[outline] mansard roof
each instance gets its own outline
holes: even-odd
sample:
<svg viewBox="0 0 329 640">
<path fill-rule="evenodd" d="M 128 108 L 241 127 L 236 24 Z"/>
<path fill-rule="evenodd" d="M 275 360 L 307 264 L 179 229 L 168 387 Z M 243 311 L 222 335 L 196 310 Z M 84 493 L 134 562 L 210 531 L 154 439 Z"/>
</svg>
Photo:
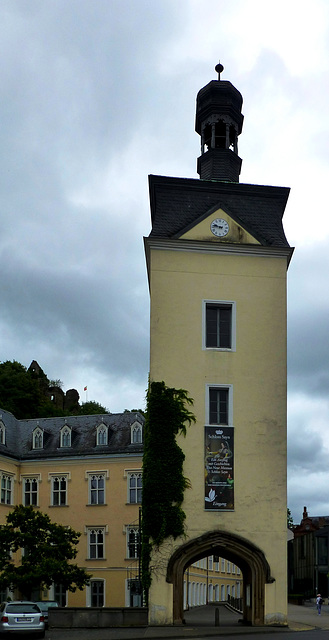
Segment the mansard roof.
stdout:
<svg viewBox="0 0 329 640">
<path fill-rule="evenodd" d="M 217 209 L 222 208 L 240 225 L 260 242 L 264 246 L 289 247 L 282 225 L 282 219 L 290 189 L 285 187 L 268 186 L 226 182 L 215 180 L 206 180 L 149 175 L 149 181 L 152 227 L 150 237 L 175 238 L 187 227 L 192 226 Z"/>
<path fill-rule="evenodd" d="M 113 414 L 88 415 L 18 420 L 10 413 L 0 409 L 1 418 L 6 430 L 5 444 L 0 444 L 0 454 L 19 460 L 72 457 L 77 456 L 96 455 L 131 455 L 143 452 L 143 444 L 131 444 L 131 426 L 136 422 L 144 425 L 144 416 L 138 412 L 128 412 Z M 97 427 L 103 423 L 108 429 L 108 445 L 96 445 L 96 435 Z M 60 447 L 60 431 L 66 424 L 71 430 L 71 447 Z M 39 426 L 43 433 L 43 449 L 33 448 L 33 431 Z"/>
</svg>

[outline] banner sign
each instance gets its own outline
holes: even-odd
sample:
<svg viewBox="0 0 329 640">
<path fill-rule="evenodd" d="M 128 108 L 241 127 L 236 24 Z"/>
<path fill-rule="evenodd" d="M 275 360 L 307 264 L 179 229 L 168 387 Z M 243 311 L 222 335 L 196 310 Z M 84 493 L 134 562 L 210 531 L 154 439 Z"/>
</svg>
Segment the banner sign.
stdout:
<svg viewBox="0 0 329 640">
<path fill-rule="evenodd" d="M 205 426 L 205 510 L 234 510 L 234 427 L 217 426 Z"/>
</svg>

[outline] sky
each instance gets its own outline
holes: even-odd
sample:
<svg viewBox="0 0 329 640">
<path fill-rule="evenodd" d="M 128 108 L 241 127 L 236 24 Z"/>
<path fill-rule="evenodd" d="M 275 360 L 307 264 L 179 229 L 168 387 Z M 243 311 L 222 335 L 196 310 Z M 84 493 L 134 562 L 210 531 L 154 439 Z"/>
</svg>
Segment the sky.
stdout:
<svg viewBox="0 0 329 640">
<path fill-rule="evenodd" d="M 239 140 L 239 154 L 243 159 L 240 182 L 292 187 L 284 218 L 285 233 L 295 251 L 288 275 L 288 504 L 295 522 L 299 522 L 305 505 L 310 515 L 329 515 L 329 351 L 328 328 L 329 217 L 326 190 L 329 173 L 329 2 L 318 0 L 154 0 L 0 0 L 0 198 L 0 361 L 17 360 L 27 367 L 35 358 L 50 379 L 62 379 L 65 390 L 76 387 L 82 400 L 96 400 L 113 412 L 144 407 L 149 365 L 149 299 L 143 243 L 150 230 L 148 174 L 198 178 L 195 161 L 200 152 L 199 136 L 194 131 L 195 101 L 198 90 L 217 77 L 214 68 L 219 59 L 225 67 L 221 79 L 230 80 L 243 95 L 244 128 Z"/>
</svg>

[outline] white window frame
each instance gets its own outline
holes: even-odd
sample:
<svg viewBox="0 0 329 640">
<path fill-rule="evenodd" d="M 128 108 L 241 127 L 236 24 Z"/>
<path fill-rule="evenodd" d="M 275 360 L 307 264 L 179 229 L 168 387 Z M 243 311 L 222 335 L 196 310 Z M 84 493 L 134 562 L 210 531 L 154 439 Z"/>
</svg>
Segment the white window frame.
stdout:
<svg viewBox="0 0 329 640">
<path fill-rule="evenodd" d="M 72 429 L 69 425 L 65 424 L 60 430 L 60 448 L 70 448 L 72 445 Z M 69 444 L 66 443 L 66 438 L 68 438 Z"/>
<path fill-rule="evenodd" d="M 0 420 L 0 444 L 5 445 L 6 441 L 6 429 L 5 425 L 2 420 L 1 418 Z"/>
<path fill-rule="evenodd" d="M 101 525 L 97 525 L 95 526 L 90 526 L 86 527 L 87 541 L 87 559 L 95 561 L 98 560 L 106 560 L 105 547 L 105 538 L 107 531 L 107 526 Z M 97 539 L 94 541 L 91 536 L 94 535 L 98 536 L 100 533 L 102 536 L 102 543 Z M 91 549 L 95 549 L 95 554 L 94 556 Z M 100 553 L 100 545 L 102 548 L 102 556 Z"/>
<path fill-rule="evenodd" d="M 221 572 L 224 573 L 225 573 L 225 558 L 221 558 Z"/>
<path fill-rule="evenodd" d="M 24 506 L 39 506 L 39 484 L 41 480 L 41 474 L 28 474 L 21 476 L 22 488 L 22 501 Z M 36 482 L 36 491 L 30 490 L 28 493 L 26 490 L 26 482 Z M 26 496 L 30 494 L 30 500 L 26 502 Z M 36 496 L 36 501 L 32 500 L 33 496 Z"/>
<path fill-rule="evenodd" d="M 92 603 L 92 583 L 96 582 L 99 583 L 103 583 L 103 603 L 101 607 L 102 608 L 106 606 L 106 581 L 105 579 L 94 576 L 90 579 L 90 583 L 86 586 L 86 606 L 90 608 L 100 608 L 100 605 L 98 604 L 93 606 Z"/>
<path fill-rule="evenodd" d="M 43 437 L 44 433 L 42 429 L 38 426 L 33 430 L 32 441 L 32 445 L 33 449 L 43 449 Z"/>
<path fill-rule="evenodd" d="M 142 444 L 143 440 L 143 428 L 141 423 L 137 421 L 135 421 L 131 426 L 131 444 Z M 136 433 L 137 435 L 137 439 L 135 439 L 136 437 Z"/>
<path fill-rule="evenodd" d="M 232 352 L 236 352 L 236 302 L 229 300 L 218 300 L 204 299 L 202 302 L 202 349 L 209 351 Z M 206 347 L 206 313 L 207 305 L 222 306 L 226 306 L 231 307 L 231 347 Z"/>
<path fill-rule="evenodd" d="M 1 470 L 0 473 L 0 504 L 13 505 L 13 499 L 14 481 L 15 477 L 14 474 Z M 9 501 L 7 500 L 9 496 Z"/>
<path fill-rule="evenodd" d="M 96 446 L 107 446 L 108 444 L 108 426 L 102 422 L 96 427 Z M 100 440 L 104 440 L 105 441 L 100 441 Z M 104 438 L 103 436 L 104 433 Z"/>
<path fill-rule="evenodd" d="M 139 526 L 137 525 L 127 525 L 126 528 L 126 558 L 130 560 L 138 560 L 139 556 L 138 552 L 140 547 L 139 535 L 140 533 Z M 130 532 L 134 532 L 135 536 L 135 540 L 133 544 L 135 549 L 135 551 L 134 555 L 130 555 Z M 136 539 L 137 536 L 137 541 Z"/>
<path fill-rule="evenodd" d="M 48 474 L 48 479 L 51 484 L 51 500 L 50 502 L 51 506 L 57 507 L 68 506 L 68 483 L 72 477 L 69 472 L 62 472 L 57 473 L 53 472 Z M 60 484 L 62 480 L 65 480 L 65 489 L 61 488 L 61 486 L 56 490 L 54 486 L 56 480 L 59 480 Z M 65 502 L 61 502 L 61 493 L 65 492 Z M 58 504 L 56 504 L 56 500 L 54 498 L 55 493 L 58 493 L 59 499 Z"/>
<path fill-rule="evenodd" d="M 127 504 L 141 504 L 142 498 L 138 501 L 138 492 L 141 491 L 142 493 L 142 487 L 138 487 L 136 482 L 136 487 L 132 487 L 130 486 L 131 478 L 134 476 L 138 477 L 137 478 L 137 482 L 140 476 L 142 480 L 142 471 L 141 469 L 137 469 L 135 470 L 131 470 L 127 472 Z M 131 500 L 131 491 L 134 491 L 136 494 L 136 500 Z"/>
<path fill-rule="evenodd" d="M 61 584 L 57 584 L 53 583 L 52 584 L 49 590 L 49 598 L 50 600 L 54 600 L 59 603 L 57 604 L 61 607 L 66 607 L 67 605 L 68 593 L 67 589 L 66 591 Z M 59 591 L 56 592 L 56 587 L 59 587 L 60 594 L 56 599 L 56 595 Z"/>
<path fill-rule="evenodd" d="M 233 426 L 233 384 L 219 384 L 215 383 L 213 384 L 206 384 L 205 399 L 205 424 L 211 426 L 216 426 L 217 423 L 210 423 L 210 389 L 223 389 L 228 391 L 228 419 L 227 424 L 222 424 L 222 426 Z M 219 425 L 222 423 L 218 423 Z"/>
<path fill-rule="evenodd" d="M 107 469 L 107 471 L 101 470 L 94 471 L 86 471 L 85 476 L 88 481 L 88 506 L 95 506 L 100 505 L 104 506 L 106 503 L 106 482 L 109 478 L 109 473 Z M 97 487 L 93 489 L 91 485 L 93 477 L 103 477 L 104 481 L 104 486 L 103 490 L 104 498 L 104 502 L 98 501 L 99 493 L 102 489 Z M 92 502 L 92 492 L 96 492 L 97 500 L 96 502 Z"/>
</svg>

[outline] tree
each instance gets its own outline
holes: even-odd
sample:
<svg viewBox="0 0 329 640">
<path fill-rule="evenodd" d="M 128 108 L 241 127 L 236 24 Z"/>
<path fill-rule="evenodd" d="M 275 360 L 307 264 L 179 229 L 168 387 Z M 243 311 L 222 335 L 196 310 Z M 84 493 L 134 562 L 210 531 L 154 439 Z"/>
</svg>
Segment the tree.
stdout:
<svg viewBox="0 0 329 640">
<path fill-rule="evenodd" d="M 5 361 L 0 364 L 0 407 L 5 410 L 11 412 L 18 419 L 25 419 L 63 415 L 63 411 L 56 408 L 47 397 L 46 392 L 49 386 L 49 382 L 47 377 L 41 369 L 35 370 L 32 368 L 27 369 L 20 363 L 16 361 Z"/>
<path fill-rule="evenodd" d="M 26 368 L 17 361 L 6 361 L 0 364 L 0 407 L 14 414 L 18 419 L 31 418 L 35 416 L 36 409 L 39 405 L 41 400 L 41 395 L 39 385 L 37 379 L 30 375 Z"/>
<path fill-rule="evenodd" d="M 189 481 L 183 476 L 183 464 L 185 457 L 175 438 L 180 434 L 186 436 L 186 425 L 195 422 L 195 415 L 187 408 L 194 403 L 186 390 L 170 388 L 163 382 L 151 382 L 148 390 L 146 416 L 144 430 L 143 481 L 142 510 L 143 517 L 142 526 L 142 565 L 143 585 L 146 590 L 150 586 L 151 578 L 149 566 L 152 547 L 159 547 L 165 539 L 171 537 L 176 538 L 184 534 L 185 514 L 181 506 L 183 502 L 185 489 L 189 486 Z"/>
<path fill-rule="evenodd" d="M 291 512 L 289 508 L 287 508 L 287 527 L 291 529 L 293 528 L 293 520 Z"/>
<path fill-rule="evenodd" d="M 7 516 L 7 524 L 0 526 L 0 588 L 18 589 L 24 598 L 31 599 L 33 593 L 39 592 L 44 588 L 50 588 L 52 583 L 62 584 L 65 589 L 73 592 L 77 589 L 82 590 L 89 581 L 91 576 L 82 568 L 71 562 L 77 555 L 77 546 L 81 533 L 52 522 L 47 514 L 34 510 L 32 506 L 25 507 L 19 504 Z M 15 552 L 21 552 L 21 557 L 19 563 L 14 563 L 14 556 Z"/>
<path fill-rule="evenodd" d="M 101 405 L 100 403 L 93 401 L 87 401 L 89 402 L 82 403 L 79 414 L 83 415 L 87 415 L 104 414 L 109 413 L 109 410 Z"/>
</svg>

